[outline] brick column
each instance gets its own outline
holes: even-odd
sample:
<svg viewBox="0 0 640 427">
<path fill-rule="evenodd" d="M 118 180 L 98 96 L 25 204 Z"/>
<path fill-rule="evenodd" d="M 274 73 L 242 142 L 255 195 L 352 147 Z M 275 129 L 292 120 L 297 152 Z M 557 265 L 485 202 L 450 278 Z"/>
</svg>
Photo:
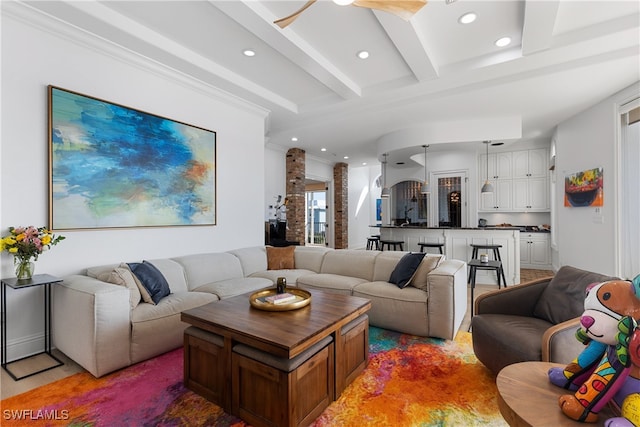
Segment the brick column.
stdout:
<svg viewBox="0 0 640 427">
<path fill-rule="evenodd" d="M 334 247 L 337 249 L 344 249 L 348 248 L 348 164 L 340 162 L 336 164 L 333 169 L 334 187 L 334 211 L 335 215 L 334 222 Z"/>
<path fill-rule="evenodd" d="M 292 148 L 287 151 L 286 158 L 286 197 L 288 198 L 287 211 L 287 224 L 286 239 L 289 241 L 294 241 L 304 245 L 305 227 L 305 182 L 306 170 L 305 166 L 306 160 L 306 154 L 304 150 L 297 148 Z"/>
</svg>

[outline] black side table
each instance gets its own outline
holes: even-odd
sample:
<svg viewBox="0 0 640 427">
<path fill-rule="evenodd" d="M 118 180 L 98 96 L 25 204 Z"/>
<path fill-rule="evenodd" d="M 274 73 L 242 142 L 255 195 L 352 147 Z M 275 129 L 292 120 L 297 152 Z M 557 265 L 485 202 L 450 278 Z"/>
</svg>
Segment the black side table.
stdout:
<svg viewBox="0 0 640 427">
<path fill-rule="evenodd" d="M 62 282 L 62 279 L 46 274 L 34 275 L 32 279 L 22 280 L 15 278 L 1 279 L 2 318 L 2 334 L 1 357 L 1 367 L 16 381 L 26 378 L 31 376 L 54 368 L 65 364 L 51 353 L 51 285 Z M 6 292 L 7 286 L 13 289 L 19 289 L 41 285 L 45 285 L 44 305 L 45 317 L 45 348 L 42 352 L 15 360 L 9 363 L 7 361 L 7 311 Z M 8 365 L 13 363 L 39 355 L 44 353 L 57 362 L 52 366 L 18 377 L 10 370 Z"/>
</svg>

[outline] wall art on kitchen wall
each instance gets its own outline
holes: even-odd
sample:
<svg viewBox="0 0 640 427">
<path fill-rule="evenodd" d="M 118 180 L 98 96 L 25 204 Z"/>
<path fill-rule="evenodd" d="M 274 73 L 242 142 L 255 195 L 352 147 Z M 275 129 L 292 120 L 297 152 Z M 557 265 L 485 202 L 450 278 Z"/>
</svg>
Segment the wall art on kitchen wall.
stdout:
<svg viewBox="0 0 640 427">
<path fill-rule="evenodd" d="M 599 207 L 603 206 L 603 168 L 594 168 L 571 174 L 565 176 L 565 186 L 564 207 Z"/>
<path fill-rule="evenodd" d="M 216 132 L 194 126 L 53 86 L 49 86 L 49 226 L 53 230 L 202 225 L 216 225 Z"/>
</svg>

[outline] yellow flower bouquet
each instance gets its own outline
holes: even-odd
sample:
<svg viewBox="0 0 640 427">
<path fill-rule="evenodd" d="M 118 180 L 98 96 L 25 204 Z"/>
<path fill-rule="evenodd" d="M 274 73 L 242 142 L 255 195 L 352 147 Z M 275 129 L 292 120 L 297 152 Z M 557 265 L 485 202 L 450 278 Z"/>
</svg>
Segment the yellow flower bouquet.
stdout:
<svg viewBox="0 0 640 427">
<path fill-rule="evenodd" d="M 53 246 L 66 238 L 60 235 L 56 235 L 44 227 L 37 228 L 32 225 L 27 227 L 9 227 L 9 234 L 3 237 L 0 241 L 0 252 L 5 251 L 13 255 L 16 268 L 16 275 L 18 279 L 29 279 L 32 277 L 34 265 L 32 261 L 36 261 L 41 253 L 48 250 Z"/>
</svg>

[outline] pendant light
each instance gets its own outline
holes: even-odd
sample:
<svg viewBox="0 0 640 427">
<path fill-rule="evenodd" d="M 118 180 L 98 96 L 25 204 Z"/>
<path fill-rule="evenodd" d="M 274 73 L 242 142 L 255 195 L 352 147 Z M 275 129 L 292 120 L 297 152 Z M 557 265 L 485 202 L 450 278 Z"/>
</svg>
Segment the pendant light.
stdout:
<svg viewBox="0 0 640 427">
<path fill-rule="evenodd" d="M 429 188 L 429 184 L 427 178 L 427 151 L 428 145 L 421 145 L 424 149 L 424 182 L 422 186 L 421 187 L 421 194 L 425 194 L 426 195 L 430 194 Z"/>
<path fill-rule="evenodd" d="M 389 198 L 390 194 L 390 190 L 387 186 L 386 179 L 386 171 L 387 157 L 387 153 L 383 153 L 384 159 L 382 163 L 382 170 L 383 188 L 381 192 L 381 198 Z"/>
<path fill-rule="evenodd" d="M 486 180 L 484 184 L 481 189 L 481 193 L 493 193 L 494 189 L 493 190 L 493 185 L 490 183 L 488 179 L 489 175 L 489 170 L 488 165 L 489 161 L 488 156 L 488 151 L 489 145 L 492 141 L 483 141 L 483 142 L 486 146 Z"/>
</svg>

